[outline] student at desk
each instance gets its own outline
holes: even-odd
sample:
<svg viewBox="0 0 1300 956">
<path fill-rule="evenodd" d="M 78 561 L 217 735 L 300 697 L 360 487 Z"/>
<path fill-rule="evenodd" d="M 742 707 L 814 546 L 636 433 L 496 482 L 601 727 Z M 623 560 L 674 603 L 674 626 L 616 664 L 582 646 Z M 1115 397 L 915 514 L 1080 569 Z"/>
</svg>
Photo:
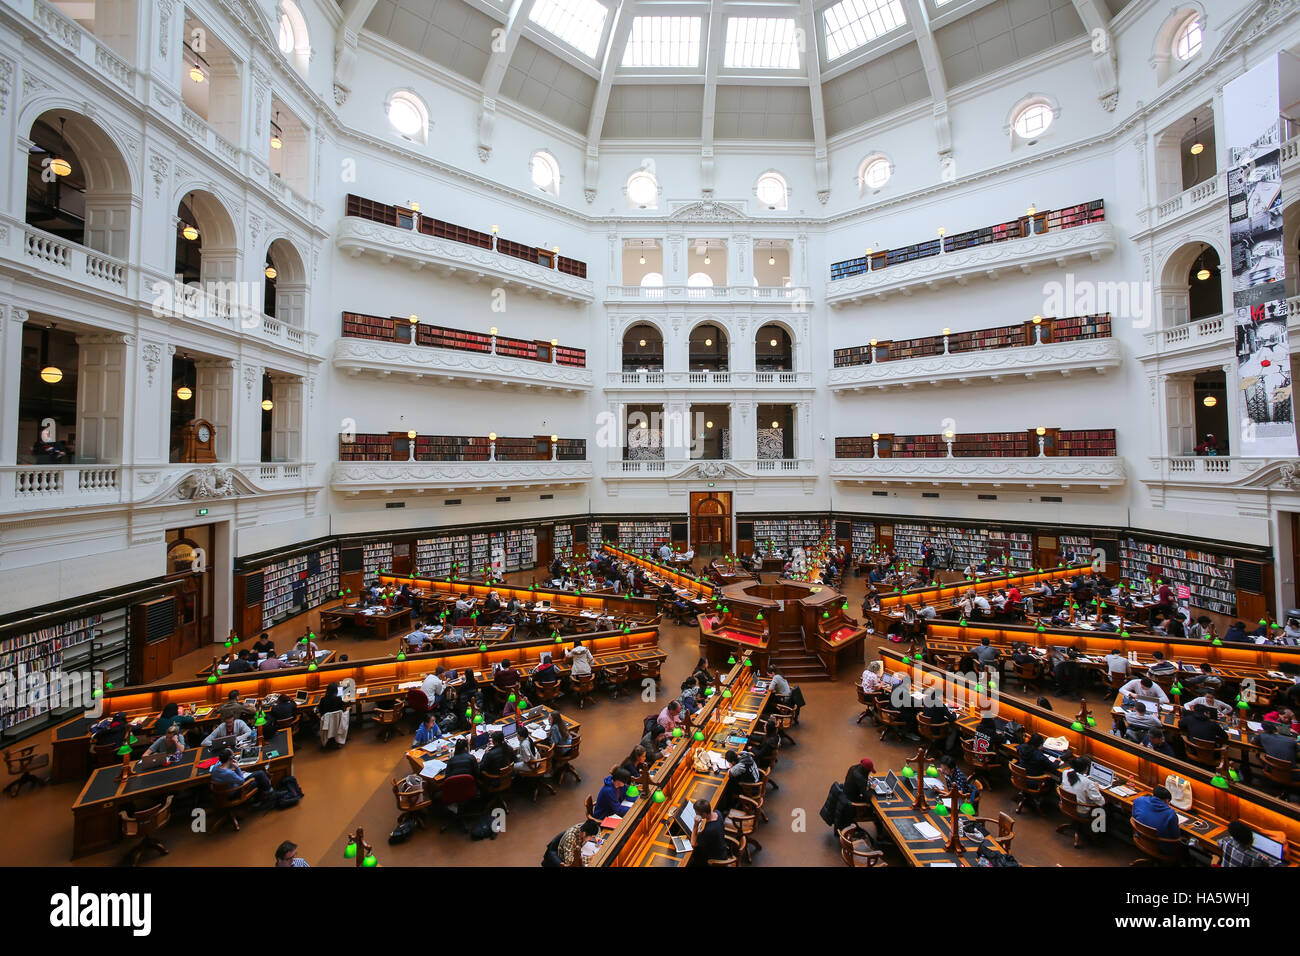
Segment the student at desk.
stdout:
<svg viewBox="0 0 1300 956">
<path fill-rule="evenodd" d="M 647 760 L 652 764 L 663 756 L 668 743 L 668 732 L 657 720 L 647 721 L 648 725 L 639 745 L 645 752 Z"/>
<path fill-rule="evenodd" d="M 1178 813 L 1169 803 L 1171 795 L 1169 790 L 1163 786 L 1156 786 L 1152 794 L 1138 797 L 1133 801 L 1132 819 L 1153 829 L 1158 837 L 1167 838 L 1177 838 L 1181 832 Z"/>
<path fill-rule="evenodd" d="M 177 756 L 185 751 L 185 742 L 181 736 L 179 724 L 171 724 L 163 735 L 154 740 L 146 752 L 148 754 L 163 754 L 169 757 Z"/>
<path fill-rule="evenodd" d="M 658 716 L 658 723 L 667 731 L 671 733 L 681 722 L 682 707 L 679 701 L 673 699 L 661 710 Z"/>
<path fill-rule="evenodd" d="M 710 860 L 726 860 L 729 856 L 725 838 L 724 822 L 720 814 L 711 807 L 708 800 L 698 799 L 693 805 L 697 820 L 703 821 L 703 825 L 694 836 L 694 848 L 690 866 L 707 866 Z"/>
<path fill-rule="evenodd" d="M 446 692 L 446 684 L 443 678 L 446 668 L 442 665 L 438 665 L 433 673 L 426 675 L 421 684 L 421 690 L 424 694 L 427 702 L 432 707 L 440 707 Z"/>
<path fill-rule="evenodd" d="M 1179 722 L 1179 728 L 1183 737 L 1198 740 L 1214 742 L 1226 742 L 1228 738 L 1225 729 L 1213 716 L 1214 712 L 1210 708 L 1203 705 L 1198 705 L 1192 710 L 1183 714 Z"/>
<path fill-rule="evenodd" d="M 1165 658 L 1164 654 L 1160 651 L 1153 651 L 1153 663 L 1148 666 L 1147 671 L 1148 676 L 1161 676 L 1175 673 L 1178 669 L 1177 665 L 1173 662 Z"/>
<path fill-rule="evenodd" d="M 593 810 L 593 817 L 600 821 L 611 816 L 621 817 L 626 809 L 622 806 L 631 778 L 625 769 L 619 767 L 604 779 L 602 788 L 598 793 Z"/>
<path fill-rule="evenodd" d="M 228 675 L 232 675 L 251 672 L 254 668 L 253 664 L 250 660 L 250 655 L 249 650 L 245 649 L 239 651 L 235 658 L 228 665 L 225 672 Z"/>
<path fill-rule="evenodd" d="M 259 654 L 272 654 L 274 651 L 274 644 L 267 632 L 263 632 L 252 646 L 253 651 Z"/>
<path fill-rule="evenodd" d="M 267 657 L 257 663 L 257 670 L 262 671 L 277 670 L 289 666 L 273 653 L 268 653 Z"/>
<path fill-rule="evenodd" d="M 218 708 L 218 714 L 222 719 L 233 716 L 243 720 L 248 720 L 255 716 L 255 711 L 239 700 L 239 690 L 231 690 L 227 696 L 227 701 Z"/>
<path fill-rule="evenodd" d="M 1150 730 L 1141 744 L 1145 748 L 1165 756 L 1176 757 L 1176 753 L 1171 744 L 1167 741 L 1163 728 L 1158 727 Z"/>
<path fill-rule="evenodd" d="M 1225 701 L 1218 699 L 1212 689 L 1206 688 L 1201 695 L 1191 700 L 1183 706 L 1185 711 L 1193 711 L 1200 707 L 1204 707 L 1216 711 L 1220 718 L 1225 718 L 1232 713 L 1232 706 Z"/>
<path fill-rule="evenodd" d="M 277 697 L 269 712 L 270 717 L 277 726 L 291 721 L 297 716 L 298 706 L 293 696 L 286 693 L 280 693 Z"/>
<path fill-rule="evenodd" d="M 1261 731 L 1253 738 L 1253 742 L 1257 744 L 1266 754 L 1274 759 L 1295 765 L 1300 747 L 1296 740 L 1289 732 L 1289 728 L 1277 724 L 1271 721 L 1264 721 L 1261 726 Z"/>
<path fill-rule="evenodd" d="M 591 675 L 594 658 L 589 648 L 585 647 L 580 639 L 575 639 L 574 646 L 565 652 L 565 661 L 571 666 L 570 677 L 581 677 Z"/>
<path fill-rule="evenodd" d="M 479 765 L 481 772 L 495 774 L 500 774 L 504 768 L 514 762 L 514 752 L 506 742 L 503 731 L 494 731 L 490 737 L 490 746 L 484 755 Z"/>
<path fill-rule="evenodd" d="M 940 760 L 938 766 L 939 777 L 943 785 L 944 797 L 955 791 L 965 799 L 978 799 L 978 791 L 959 767 L 953 757 L 945 754 Z"/>
<path fill-rule="evenodd" d="M 531 677 L 534 683 L 549 684 L 558 683 L 559 675 L 556 669 L 550 652 L 543 652 L 540 656 L 539 664 L 531 671 Z"/>
<path fill-rule="evenodd" d="M 438 724 L 436 716 L 433 712 L 428 712 L 416 731 L 413 746 L 418 747 L 443 738 L 443 734 Z"/>
<path fill-rule="evenodd" d="M 444 776 L 449 779 L 454 776 L 467 775 L 477 780 L 479 776 L 480 768 L 478 760 L 469 752 L 469 740 L 462 736 L 455 741 L 453 756 L 447 761 Z"/>
<path fill-rule="evenodd" d="M 1123 717 L 1126 730 L 1125 737 L 1134 742 L 1142 742 L 1151 731 L 1163 727 L 1157 703 L 1138 699 L 1125 703 Z"/>
<path fill-rule="evenodd" d="M 242 741 L 250 737 L 253 733 L 252 729 L 242 719 L 232 716 L 222 719 L 202 742 L 202 747 L 210 747 L 214 741 L 222 737 L 234 736 Z"/>
<path fill-rule="evenodd" d="M 224 787 L 237 788 L 247 778 L 251 777 L 256 781 L 259 800 L 264 798 L 272 791 L 272 785 L 269 777 L 265 771 L 258 769 L 248 772 L 244 771 L 237 762 L 234 752 L 229 748 L 225 748 L 218 755 L 219 763 L 211 768 L 211 781 Z"/>
<path fill-rule="evenodd" d="M 1130 671 L 1130 662 L 1118 649 L 1112 649 L 1104 658 L 1108 675 L 1112 677 L 1119 675 L 1127 675 Z"/>
<path fill-rule="evenodd" d="M 1150 701 L 1155 701 L 1161 704 L 1169 704 L 1168 696 L 1163 689 L 1148 677 L 1144 677 L 1133 679 L 1127 682 L 1119 689 L 1119 693 L 1126 698 L 1130 697 Z"/>
<path fill-rule="evenodd" d="M 330 713 L 347 709 L 347 704 L 342 698 L 339 692 L 339 685 L 331 682 L 327 687 L 325 694 L 317 705 L 316 712 L 322 718 Z"/>
<path fill-rule="evenodd" d="M 560 713 L 555 710 L 548 710 L 549 724 L 548 741 L 553 748 L 553 756 L 558 757 L 566 755 L 573 745 L 572 737 Z"/>
<path fill-rule="evenodd" d="M 1227 833 L 1217 841 L 1220 867 L 1269 867 L 1282 865 L 1280 860 L 1276 860 L 1253 847 L 1254 833 L 1246 822 L 1236 819 L 1228 824 Z"/>
<path fill-rule="evenodd" d="M 582 847 L 597 836 L 599 832 L 599 824 L 591 819 L 583 822 L 570 827 L 555 837 L 548 846 L 542 863 L 542 867 L 575 867 L 579 865 L 582 853 Z"/>
<path fill-rule="evenodd" d="M 179 726 L 182 730 L 186 730 L 194 726 L 195 720 L 193 716 L 188 714 L 184 715 L 179 715 L 179 706 L 175 703 L 169 703 L 163 706 L 160 716 L 153 726 L 152 733 L 157 737 L 162 737 L 173 726 Z"/>
<path fill-rule="evenodd" d="M 1055 774 L 1056 763 L 1043 748 L 1044 738 L 1042 734 L 1035 733 L 1028 740 L 1017 747 L 1017 760 L 1030 776 L 1038 776 Z"/>
</svg>

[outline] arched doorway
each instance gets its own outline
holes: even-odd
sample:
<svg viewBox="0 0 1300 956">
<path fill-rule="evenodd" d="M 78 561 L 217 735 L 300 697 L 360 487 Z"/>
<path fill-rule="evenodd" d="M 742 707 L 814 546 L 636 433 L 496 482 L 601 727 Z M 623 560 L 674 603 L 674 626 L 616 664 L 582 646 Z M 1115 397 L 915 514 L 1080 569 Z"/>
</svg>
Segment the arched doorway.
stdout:
<svg viewBox="0 0 1300 956">
<path fill-rule="evenodd" d="M 213 592 L 211 526 L 186 527 L 167 531 L 166 579 L 177 584 L 176 594 L 181 608 L 180 618 L 171 649 L 171 660 L 196 650 L 202 645 L 211 643 L 213 638 Z"/>
<path fill-rule="evenodd" d="M 730 492 L 692 492 L 690 496 L 690 537 L 691 547 L 700 557 L 709 557 L 731 553 L 732 496 Z"/>
</svg>

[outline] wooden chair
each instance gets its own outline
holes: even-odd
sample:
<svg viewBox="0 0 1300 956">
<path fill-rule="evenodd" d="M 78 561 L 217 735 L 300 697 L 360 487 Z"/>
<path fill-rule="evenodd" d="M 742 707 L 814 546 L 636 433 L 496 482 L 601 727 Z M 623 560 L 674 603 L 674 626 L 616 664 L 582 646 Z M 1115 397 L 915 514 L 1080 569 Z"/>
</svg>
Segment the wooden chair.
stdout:
<svg viewBox="0 0 1300 956">
<path fill-rule="evenodd" d="M 318 629 L 318 636 L 322 641 L 328 639 L 338 637 L 342 629 L 343 623 L 343 619 L 336 615 L 330 615 L 328 616 L 323 616 Z"/>
<path fill-rule="evenodd" d="M 775 703 L 767 715 L 768 725 L 776 730 L 782 743 L 793 746 L 798 743 L 789 735 L 788 731 L 798 717 L 795 709 L 787 705 Z"/>
<path fill-rule="evenodd" d="M 302 712 L 296 712 L 293 717 L 288 719 L 277 721 L 274 730 L 277 732 L 282 730 L 287 731 L 290 736 L 293 736 L 301 726 L 302 716 Z"/>
<path fill-rule="evenodd" d="M 1082 837 L 1093 832 L 1092 828 L 1094 820 L 1094 808 L 1089 805 L 1079 803 L 1074 795 L 1058 785 L 1057 791 L 1060 810 L 1067 818 L 1066 822 L 1056 826 L 1056 832 L 1060 833 L 1072 829 L 1074 833 L 1074 848 L 1079 849 L 1082 845 Z"/>
<path fill-rule="evenodd" d="M 1226 742 L 1201 740 L 1189 737 L 1183 737 L 1183 743 L 1185 756 L 1188 761 L 1202 767 L 1209 769 L 1216 769 L 1221 764 L 1226 747 Z"/>
<path fill-rule="evenodd" d="M 634 665 L 638 682 L 643 682 L 647 679 L 652 679 L 657 687 L 660 682 L 661 676 L 662 663 L 659 659 L 638 662 Z"/>
<path fill-rule="evenodd" d="M 454 822 L 464 833 L 468 831 L 461 808 L 470 803 L 478 794 L 478 786 L 473 776 L 469 774 L 459 774 L 443 780 L 440 790 L 440 800 L 449 817 L 440 828 L 440 832 L 445 832 Z"/>
<path fill-rule="evenodd" d="M 121 744 L 96 744 L 92 743 L 90 749 L 92 764 L 95 768 L 110 766 L 120 763 L 121 759 L 117 752 Z"/>
<path fill-rule="evenodd" d="M 400 701 L 394 701 L 390 708 L 377 707 L 372 713 L 375 722 L 379 728 L 379 734 L 381 742 L 388 742 L 399 727 L 399 722 L 404 714 L 404 704 Z"/>
<path fill-rule="evenodd" d="M 407 780 L 398 780 L 394 778 L 392 782 L 392 789 L 395 797 L 398 813 L 398 826 L 409 820 L 414 820 L 420 828 L 425 828 L 425 816 L 428 810 L 432 805 L 432 799 L 423 786 L 416 788 L 409 786 Z"/>
<path fill-rule="evenodd" d="M 917 715 L 917 728 L 922 739 L 928 743 L 928 750 L 931 755 L 942 752 L 949 736 L 952 725 L 949 721 L 934 722 L 926 715 L 922 713 Z"/>
<path fill-rule="evenodd" d="M 1153 828 L 1136 820 L 1132 820 L 1134 846 L 1145 855 L 1132 862 L 1130 866 L 1178 865 L 1182 862 L 1184 850 L 1180 834 L 1173 837 L 1160 837 Z"/>
<path fill-rule="evenodd" d="M 18 750 L 6 750 L 4 754 L 5 763 L 9 774 L 18 777 L 4 788 L 6 794 L 16 798 L 24 784 L 31 784 L 37 787 L 45 786 L 48 781 L 35 775 L 32 771 L 46 767 L 50 762 L 49 754 L 35 754 L 35 744 Z"/>
<path fill-rule="evenodd" d="M 1031 684 L 1035 687 L 1041 686 L 1043 679 L 1039 662 L 1033 660 L 1028 662 L 1014 664 L 1013 676 L 1018 680 L 1023 688 L 1028 688 Z"/>
<path fill-rule="evenodd" d="M 759 783 L 747 784 L 742 784 L 740 790 L 735 797 L 738 802 L 744 802 L 750 812 L 760 817 L 764 823 L 769 822 L 764 810 L 765 794 L 764 782 L 760 781 Z"/>
<path fill-rule="evenodd" d="M 552 754 L 552 762 L 554 774 L 552 779 L 557 785 L 567 776 L 572 776 L 576 782 L 581 783 L 581 778 L 572 765 L 580 753 L 581 734 L 576 732 L 571 734 L 569 746 L 565 747 L 556 747 Z"/>
<path fill-rule="evenodd" d="M 963 761 L 967 768 L 967 774 L 968 778 L 979 783 L 984 789 L 992 789 L 991 772 L 1001 767 L 1001 758 L 995 750 L 980 752 L 975 749 L 975 739 L 963 739 L 961 742 Z"/>
<path fill-rule="evenodd" d="M 586 675 L 574 675 L 571 679 L 571 687 L 574 694 L 577 698 L 579 709 L 583 709 L 587 703 L 591 701 L 595 687 L 595 677 L 593 673 Z"/>
<path fill-rule="evenodd" d="M 234 830 L 240 831 L 240 824 L 235 812 L 249 803 L 257 793 L 257 781 L 250 775 L 239 784 L 233 787 L 225 787 L 218 785 L 214 780 L 211 784 L 211 793 L 213 800 L 212 809 L 217 812 L 217 819 L 209 826 L 209 832 L 214 832 L 221 823 L 229 820 Z"/>
<path fill-rule="evenodd" d="M 138 866 L 146 850 L 152 849 L 163 855 L 167 855 L 169 851 L 155 835 L 167 825 L 170 819 L 174 794 L 169 794 L 163 802 L 150 808 L 129 813 L 125 810 L 119 811 L 121 834 L 125 839 L 140 838 L 140 842 L 127 854 L 126 859 L 132 867 Z"/>
<path fill-rule="evenodd" d="M 533 685 L 535 697 L 538 702 L 544 703 L 548 703 L 557 699 L 561 694 L 561 683 L 556 679 L 555 681 L 534 681 Z"/>
<path fill-rule="evenodd" d="M 624 689 L 630 678 L 630 667 L 626 664 L 610 664 L 603 669 L 603 676 L 610 691 L 610 700 L 616 699 Z"/>
<path fill-rule="evenodd" d="M 548 779 L 553 771 L 553 751 L 550 744 L 541 743 L 536 745 L 538 756 L 535 760 L 525 761 L 526 769 L 517 773 L 519 779 L 528 781 L 532 784 L 531 801 L 536 802 L 540 792 L 544 788 L 553 796 L 556 792 L 555 788 Z"/>
<path fill-rule="evenodd" d="M 856 822 L 837 831 L 839 839 L 841 858 L 849 867 L 873 867 L 886 865 L 882 851 L 873 848 L 867 833 L 859 827 Z"/>
<path fill-rule="evenodd" d="M 1285 793 L 1300 789 L 1300 772 L 1295 764 L 1273 757 L 1261 751 L 1259 755 L 1262 763 L 1263 774 L 1265 779 L 1283 789 Z"/>
<path fill-rule="evenodd" d="M 859 684 L 856 688 L 857 701 L 863 708 L 857 719 L 856 723 L 861 724 L 864 719 L 871 718 L 875 724 L 876 699 L 874 695 L 867 694 Z"/>
<path fill-rule="evenodd" d="M 485 771 L 480 772 L 479 790 L 481 795 L 486 798 L 485 810 L 489 811 L 497 806 L 508 811 L 508 806 L 503 795 L 510 789 L 514 781 L 514 766 L 512 762 L 504 766 L 499 773 L 495 774 Z"/>
<path fill-rule="evenodd" d="M 901 710 L 896 709 L 882 701 L 877 708 L 876 715 L 877 723 L 881 726 L 880 739 L 883 742 L 891 732 L 902 742 L 905 738 L 907 727 L 907 721 Z"/>
<path fill-rule="evenodd" d="M 986 825 L 986 829 L 996 826 L 996 839 L 1006 852 L 1010 855 L 1014 834 L 1015 818 L 1004 811 L 999 811 L 997 819 L 976 817 L 971 818 Z"/>
<path fill-rule="evenodd" d="M 729 856 L 721 860 L 710 859 L 706 861 L 709 867 L 738 867 L 746 852 L 745 839 L 729 832 L 724 834 L 724 839 L 728 848 Z"/>
<path fill-rule="evenodd" d="M 757 815 L 761 810 L 761 803 L 756 805 L 743 796 L 739 796 L 738 801 L 746 804 L 749 811 L 738 807 L 731 809 L 724 821 L 724 828 L 739 839 L 742 862 L 748 863 L 752 862 L 752 854 L 762 850 L 762 845 L 752 836 L 757 828 L 758 819 Z"/>
<path fill-rule="evenodd" d="M 1054 779 L 1052 775 L 1045 774 L 1036 776 L 1028 774 L 1026 770 L 1017 760 L 1013 760 L 1009 767 L 1012 785 L 1017 790 L 1017 799 L 1016 812 L 1021 813 L 1026 805 L 1031 806 L 1036 812 L 1041 812 L 1039 801 L 1047 792 Z"/>
</svg>

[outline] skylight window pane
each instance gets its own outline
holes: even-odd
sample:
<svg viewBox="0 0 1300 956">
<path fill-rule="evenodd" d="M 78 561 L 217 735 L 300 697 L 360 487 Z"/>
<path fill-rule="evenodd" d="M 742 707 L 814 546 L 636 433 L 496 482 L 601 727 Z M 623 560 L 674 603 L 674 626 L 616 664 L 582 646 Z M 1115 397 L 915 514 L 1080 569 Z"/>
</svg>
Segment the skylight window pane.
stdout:
<svg viewBox="0 0 1300 956">
<path fill-rule="evenodd" d="M 826 9 L 823 15 L 824 31 L 828 61 L 842 56 L 904 25 L 907 21 L 899 0 L 843 0 Z"/>
<path fill-rule="evenodd" d="M 733 17 L 728 19 L 723 66 L 727 68 L 799 69 L 799 55 L 795 20 L 783 18 L 751 18 Z"/>
<path fill-rule="evenodd" d="M 626 67 L 695 67 L 699 64 L 702 21 L 700 17 L 647 16 L 634 18 L 621 64 Z"/>
<path fill-rule="evenodd" d="M 598 50 L 608 9 L 594 0 L 536 0 L 530 13 L 530 20 L 538 26 L 589 57 L 594 57 Z"/>
</svg>

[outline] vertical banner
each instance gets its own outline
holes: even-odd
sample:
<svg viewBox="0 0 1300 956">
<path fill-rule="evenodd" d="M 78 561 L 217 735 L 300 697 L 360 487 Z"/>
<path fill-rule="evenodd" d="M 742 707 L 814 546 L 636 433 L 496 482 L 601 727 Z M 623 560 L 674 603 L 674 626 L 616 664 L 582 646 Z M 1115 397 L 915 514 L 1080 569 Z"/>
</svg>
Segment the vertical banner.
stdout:
<svg viewBox="0 0 1300 956">
<path fill-rule="evenodd" d="M 1238 405 L 1241 429 L 1236 455 L 1254 457 L 1287 457 L 1297 455 L 1288 337 L 1281 190 L 1281 84 L 1279 60 L 1275 57 L 1225 85 L 1223 107 L 1228 158 L 1227 176 L 1233 305 L 1236 336 Z"/>
</svg>

